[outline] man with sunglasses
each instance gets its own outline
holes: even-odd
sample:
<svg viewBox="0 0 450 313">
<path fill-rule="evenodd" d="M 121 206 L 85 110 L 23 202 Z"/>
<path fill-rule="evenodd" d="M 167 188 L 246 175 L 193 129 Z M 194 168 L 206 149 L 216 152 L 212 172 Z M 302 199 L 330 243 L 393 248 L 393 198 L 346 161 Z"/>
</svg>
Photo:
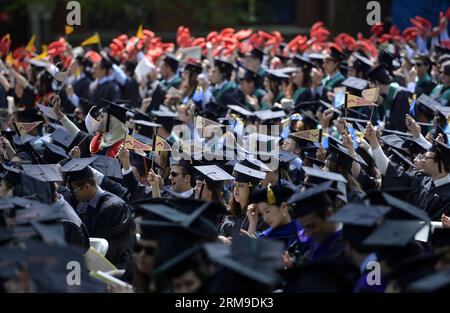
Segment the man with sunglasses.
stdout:
<svg viewBox="0 0 450 313">
<path fill-rule="evenodd" d="M 415 82 L 415 86 L 414 91 L 418 98 L 423 94 L 430 95 L 430 94 L 436 85 L 432 80 L 431 75 L 431 62 L 430 57 L 424 54 L 419 54 L 415 59 L 415 64 L 414 64 L 417 77 Z"/>
<path fill-rule="evenodd" d="M 423 170 L 406 171 L 403 167 L 394 163 L 387 158 L 380 146 L 375 129 L 370 122 L 368 123 L 365 134 L 373 151 L 373 157 L 377 167 L 383 176 L 383 183 L 386 189 L 395 182 L 398 185 L 399 180 L 394 178 L 403 177 L 408 185 L 403 187 L 407 187 L 412 189 L 408 201 L 414 205 L 427 211 L 433 220 L 440 220 L 442 216 L 450 214 L 450 146 L 445 144 L 443 136 L 441 134 L 433 144 L 429 143 L 429 148 L 425 156 L 425 162 Z"/>
<path fill-rule="evenodd" d="M 182 198 L 195 199 L 195 195 L 193 186 L 192 181 L 192 166 L 189 161 L 185 160 L 181 160 L 177 162 L 172 162 L 170 169 L 170 174 L 169 176 L 170 184 L 162 189 L 161 193 L 161 197 L 178 197 Z"/>
<path fill-rule="evenodd" d="M 74 201 L 71 201 L 75 210 L 87 228 L 90 237 L 104 238 L 109 242 L 109 248 L 105 257 L 109 260 L 118 268 L 125 268 L 130 261 L 131 255 L 131 249 L 132 213 L 130 208 L 124 201 L 124 200 L 113 194 L 103 190 L 98 186 L 92 170 L 88 165 L 93 161 L 92 158 L 83 158 L 79 159 L 73 159 L 63 166 L 63 172 L 65 172 L 65 179 L 67 186 L 70 190 Z"/>
</svg>

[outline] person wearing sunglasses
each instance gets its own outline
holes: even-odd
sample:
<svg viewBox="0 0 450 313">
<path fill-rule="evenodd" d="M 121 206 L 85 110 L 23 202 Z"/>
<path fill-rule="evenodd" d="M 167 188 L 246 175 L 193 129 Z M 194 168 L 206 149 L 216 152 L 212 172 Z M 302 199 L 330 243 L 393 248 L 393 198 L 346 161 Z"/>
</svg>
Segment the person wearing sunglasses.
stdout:
<svg viewBox="0 0 450 313">
<path fill-rule="evenodd" d="M 423 94 L 429 95 L 432 91 L 436 85 L 432 80 L 431 75 L 431 62 L 430 57 L 424 54 L 419 54 L 415 59 L 415 69 L 417 76 L 415 82 L 415 86 L 414 91 L 418 98 Z"/>
<path fill-rule="evenodd" d="M 430 95 L 432 98 L 438 101 L 444 106 L 445 106 L 449 105 L 450 95 L 450 61 L 447 61 L 442 64 L 439 72 L 441 84 L 435 87 L 432 91 Z"/>
</svg>

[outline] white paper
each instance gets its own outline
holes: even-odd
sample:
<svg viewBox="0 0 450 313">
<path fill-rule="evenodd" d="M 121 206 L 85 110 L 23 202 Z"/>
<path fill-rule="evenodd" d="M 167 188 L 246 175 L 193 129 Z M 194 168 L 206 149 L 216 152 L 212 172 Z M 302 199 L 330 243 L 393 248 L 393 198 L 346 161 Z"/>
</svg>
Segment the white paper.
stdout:
<svg viewBox="0 0 450 313">
<path fill-rule="evenodd" d="M 58 118 L 56 114 L 53 109 L 53 108 L 45 106 L 41 104 L 38 104 L 38 106 L 42 113 L 46 116 L 52 119 L 57 120 L 58 120 Z"/>
<path fill-rule="evenodd" d="M 135 69 L 135 74 L 138 81 L 140 81 L 146 76 L 154 69 L 154 66 L 145 56 L 138 64 Z"/>
</svg>

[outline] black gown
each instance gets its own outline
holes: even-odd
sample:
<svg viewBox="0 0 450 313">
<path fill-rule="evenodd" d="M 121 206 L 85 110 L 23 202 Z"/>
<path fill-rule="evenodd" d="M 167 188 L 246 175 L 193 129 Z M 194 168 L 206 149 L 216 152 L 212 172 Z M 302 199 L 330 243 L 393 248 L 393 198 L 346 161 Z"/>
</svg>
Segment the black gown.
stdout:
<svg viewBox="0 0 450 313">
<path fill-rule="evenodd" d="M 401 182 L 403 182 L 403 187 L 409 187 L 413 189 L 409 195 L 409 202 L 426 211 L 430 216 L 432 220 L 439 221 L 442 214 L 450 215 L 450 182 L 437 187 L 434 184 L 431 177 L 425 175 L 421 172 L 417 171 L 407 172 L 400 166 L 390 161 L 385 178 L 388 181 L 391 177 L 398 178 L 402 178 Z M 397 187 L 399 187 L 400 180 L 397 180 Z"/>
<path fill-rule="evenodd" d="M 133 224 L 131 208 L 120 198 L 110 193 L 105 191 L 99 200 L 95 208 L 89 207 L 87 203 L 79 203 L 75 210 L 86 226 L 91 237 L 105 238 L 108 242 L 109 246 L 106 256 L 117 268 L 125 268 L 131 260 L 132 238 L 132 232 Z"/>
</svg>

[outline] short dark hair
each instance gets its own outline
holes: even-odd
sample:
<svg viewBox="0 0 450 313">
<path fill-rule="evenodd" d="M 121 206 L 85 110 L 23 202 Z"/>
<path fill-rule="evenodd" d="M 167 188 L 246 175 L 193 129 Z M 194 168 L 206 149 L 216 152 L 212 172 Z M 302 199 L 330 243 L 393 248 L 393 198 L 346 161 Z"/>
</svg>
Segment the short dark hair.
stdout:
<svg viewBox="0 0 450 313">
<path fill-rule="evenodd" d="M 80 187 L 86 185 L 84 184 L 88 184 L 94 187 L 96 186 L 96 182 L 95 179 L 91 178 L 87 178 L 89 179 L 86 179 L 74 181 L 70 182 L 73 184 Z"/>
</svg>

